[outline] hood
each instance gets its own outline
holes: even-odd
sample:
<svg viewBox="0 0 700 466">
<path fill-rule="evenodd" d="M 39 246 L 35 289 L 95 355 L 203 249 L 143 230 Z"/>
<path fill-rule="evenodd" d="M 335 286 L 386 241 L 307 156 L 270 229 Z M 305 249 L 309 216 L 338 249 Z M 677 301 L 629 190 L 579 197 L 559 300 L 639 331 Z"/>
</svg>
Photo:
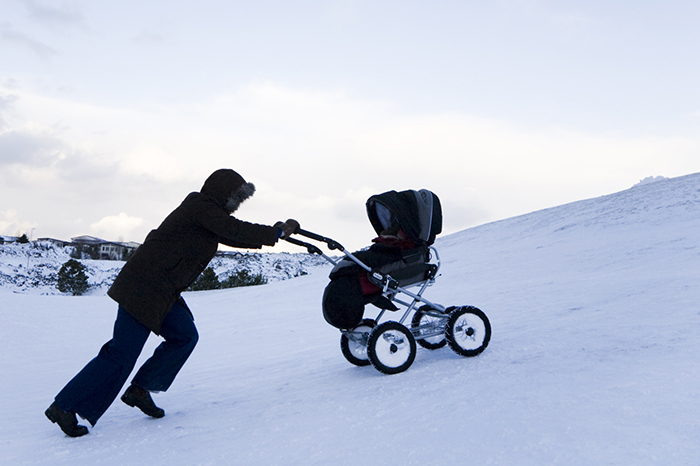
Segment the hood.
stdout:
<svg viewBox="0 0 700 466">
<path fill-rule="evenodd" d="M 214 172 L 208 177 L 200 191 L 203 194 L 214 198 L 219 205 L 230 213 L 234 212 L 242 202 L 252 196 L 255 191 L 254 185 L 245 181 L 242 176 L 233 170 L 229 169 L 221 169 Z"/>
<path fill-rule="evenodd" d="M 398 226 L 406 233 L 411 240 L 418 242 L 424 242 L 428 245 L 432 245 L 436 236 L 442 232 L 442 211 L 439 198 L 429 190 L 421 189 L 422 190 L 391 191 L 376 195 L 369 198 L 366 204 L 367 212 L 370 222 L 378 235 L 387 228 Z"/>
</svg>

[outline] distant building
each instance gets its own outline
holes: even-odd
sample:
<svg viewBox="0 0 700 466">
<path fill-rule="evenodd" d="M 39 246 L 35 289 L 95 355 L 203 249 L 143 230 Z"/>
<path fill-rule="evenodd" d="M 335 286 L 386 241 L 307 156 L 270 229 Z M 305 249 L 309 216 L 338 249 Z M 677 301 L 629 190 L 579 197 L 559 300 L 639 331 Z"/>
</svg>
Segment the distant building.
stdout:
<svg viewBox="0 0 700 466">
<path fill-rule="evenodd" d="M 84 253 L 93 259 L 110 260 L 123 260 L 129 257 L 140 245 L 140 243 L 132 242 L 115 242 L 107 241 L 97 237 L 86 235 L 71 238 L 71 242 L 49 237 L 39 238 L 33 243 L 50 243 L 58 247 L 74 247 L 79 257 Z M 5 244 L 10 244 L 19 242 L 20 237 L 8 236 L 0 236 L 0 245 Z"/>
<path fill-rule="evenodd" d="M 125 256 L 128 248 L 120 243 L 108 242 L 104 242 L 99 244 L 99 258 L 102 259 L 116 260 L 120 260 Z"/>
<path fill-rule="evenodd" d="M 92 236 L 85 235 L 71 238 L 71 242 L 75 244 L 90 245 L 98 245 L 102 243 L 106 243 L 108 241 Z"/>
<path fill-rule="evenodd" d="M 55 245 L 58 247 L 63 247 L 67 246 L 71 244 L 69 241 L 59 240 L 60 239 L 51 238 L 45 237 L 47 238 L 39 238 L 35 241 L 38 242 L 47 242 Z"/>
<path fill-rule="evenodd" d="M 139 243 L 129 242 L 112 242 L 88 235 L 79 236 L 71 238 L 71 245 L 79 247 L 84 246 L 88 246 L 97 248 L 96 253 L 99 259 L 121 260 L 137 249 L 140 245 Z"/>
</svg>

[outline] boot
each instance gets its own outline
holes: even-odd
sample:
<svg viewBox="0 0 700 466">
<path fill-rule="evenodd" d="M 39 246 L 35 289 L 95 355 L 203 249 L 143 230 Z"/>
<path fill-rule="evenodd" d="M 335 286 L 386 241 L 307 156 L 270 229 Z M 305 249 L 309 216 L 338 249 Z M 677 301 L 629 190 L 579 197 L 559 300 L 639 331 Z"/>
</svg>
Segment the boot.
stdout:
<svg viewBox="0 0 700 466">
<path fill-rule="evenodd" d="M 78 425 L 75 413 L 71 411 L 64 411 L 54 402 L 45 412 L 46 417 L 53 423 L 57 423 L 63 432 L 70 437 L 79 437 L 88 434 L 88 430 L 86 426 Z"/>
<path fill-rule="evenodd" d="M 148 391 L 134 385 L 130 385 L 121 398 L 122 401 L 129 406 L 133 407 L 137 407 L 145 414 L 154 418 L 161 418 L 165 415 L 164 410 L 155 405 Z"/>
</svg>

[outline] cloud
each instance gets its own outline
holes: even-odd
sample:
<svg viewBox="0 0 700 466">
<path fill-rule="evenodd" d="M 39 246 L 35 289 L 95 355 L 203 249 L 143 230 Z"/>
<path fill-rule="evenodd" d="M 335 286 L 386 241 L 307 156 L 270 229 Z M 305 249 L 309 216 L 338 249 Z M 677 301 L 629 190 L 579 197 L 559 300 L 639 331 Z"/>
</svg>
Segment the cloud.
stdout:
<svg viewBox="0 0 700 466">
<path fill-rule="evenodd" d="M 35 0 L 24 0 L 23 2 L 28 12 L 30 18 L 43 23 L 63 27 L 67 26 L 84 25 L 84 17 L 81 6 L 75 3 L 63 3 L 59 5 Z"/>
<path fill-rule="evenodd" d="M 3 112 L 8 110 L 12 107 L 13 103 L 17 100 L 17 96 L 11 94 L 8 94 L 4 95 L 0 95 L 0 112 Z"/>
<path fill-rule="evenodd" d="M 15 31 L 4 25 L 0 31 L 0 39 L 5 42 L 19 46 L 30 50 L 40 58 L 43 59 L 50 59 L 60 54 L 52 47 L 23 33 Z"/>
<path fill-rule="evenodd" d="M 0 211 L 0 234 L 11 236 L 19 236 L 24 233 L 30 234 L 32 228 L 35 228 L 37 224 L 29 221 L 21 220 L 18 216 L 17 210 L 13 209 L 9 209 L 5 211 Z"/>
<path fill-rule="evenodd" d="M 139 176 L 147 176 L 159 181 L 176 181 L 185 177 L 188 171 L 188 166 L 181 160 L 164 149 L 162 145 L 144 142 L 139 142 L 123 157 L 120 163 L 120 170 L 127 174 Z"/>
<path fill-rule="evenodd" d="M 132 41 L 139 45 L 146 46 L 160 46 L 165 44 L 165 39 L 163 35 L 156 33 L 148 31 L 142 31 L 142 32 L 132 37 Z"/>
<path fill-rule="evenodd" d="M 109 192 L 110 183 L 105 183 L 104 178 L 113 177 L 116 170 L 111 162 L 99 156 L 99 152 L 89 151 L 74 147 L 58 133 L 50 128 L 33 125 L 24 127 L 0 132 L 0 175 L 8 186 L 34 186 L 40 184 L 58 189 L 79 189 L 84 192 L 92 190 Z"/>
<path fill-rule="evenodd" d="M 4 182 L 0 190 L 0 208 L 14 208 L 27 218 L 63 223 L 63 236 L 83 234 L 89 228 L 139 241 L 215 169 L 229 166 L 257 185 L 259 191 L 238 211 L 242 219 L 266 224 L 292 217 L 328 236 L 359 238 L 345 247 L 363 247 L 373 233 L 365 215 L 364 203 L 370 195 L 390 190 L 430 188 L 442 198 L 447 233 L 480 223 L 626 188 L 639 179 L 659 172 L 672 177 L 697 171 L 698 140 L 635 135 L 614 135 L 550 128 L 526 128 L 501 121 L 458 112 L 429 114 L 409 113 L 386 102 L 362 100 L 342 92 L 299 90 L 272 83 L 261 83 L 218 95 L 195 105 L 183 103 L 137 110 L 93 106 L 14 90 L 13 121 L 0 136 L 0 160 Z M 30 218 L 18 205 L 8 203 L 19 195 L 18 179 L 24 192 L 30 192 L 36 209 Z M 106 217 L 105 212 L 130 212 L 129 216 Z M 51 217 L 51 210 L 66 209 L 64 215 Z"/>
<path fill-rule="evenodd" d="M 0 166 L 15 164 L 42 166 L 50 165 L 63 157 L 66 146 L 62 141 L 52 135 L 44 133 L 35 134 L 25 131 L 10 130 L 0 133 Z"/>
<path fill-rule="evenodd" d="M 9 94 L 5 95 L 0 95 L 0 132 L 9 125 L 6 120 L 6 114 L 12 109 L 13 105 L 17 98 L 16 96 Z"/>
<path fill-rule="evenodd" d="M 129 217 L 126 213 L 122 212 L 115 216 L 107 216 L 90 225 L 91 232 L 98 235 L 106 235 L 111 238 L 129 238 L 134 230 L 143 224 L 143 218 Z"/>
</svg>

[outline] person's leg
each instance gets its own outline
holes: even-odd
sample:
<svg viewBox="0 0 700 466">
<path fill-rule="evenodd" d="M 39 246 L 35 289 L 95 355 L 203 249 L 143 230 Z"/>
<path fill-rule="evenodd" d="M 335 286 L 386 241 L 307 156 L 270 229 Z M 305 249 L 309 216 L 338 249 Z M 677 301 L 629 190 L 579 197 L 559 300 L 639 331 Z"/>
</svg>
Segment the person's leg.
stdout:
<svg viewBox="0 0 700 466">
<path fill-rule="evenodd" d="M 113 402 L 129 376 L 150 333 L 149 329 L 137 321 L 119 306 L 118 312 L 114 327 L 113 338 L 102 347 L 98 355 L 85 366 L 59 393 L 55 399 L 57 405 L 63 412 L 74 412 L 90 422 L 93 426 Z"/>
<path fill-rule="evenodd" d="M 198 340 L 198 334 L 192 316 L 184 303 L 177 302 L 171 309 L 167 315 L 161 327 L 161 335 L 165 340 L 156 349 L 152 357 L 147 360 L 137 373 L 121 399 L 126 404 L 133 407 L 138 407 L 144 414 L 156 418 L 161 418 L 166 413 L 153 402 L 150 393 L 167 390 L 193 350 Z"/>
<path fill-rule="evenodd" d="M 170 386 L 192 352 L 198 340 L 198 334 L 189 309 L 177 301 L 166 317 L 161 327 L 161 335 L 165 340 L 156 349 L 152 357 L 148 359 L 138 371 L 131 383 L 135 386 L 150 392 L 166 391 Z"/>
</svg>

